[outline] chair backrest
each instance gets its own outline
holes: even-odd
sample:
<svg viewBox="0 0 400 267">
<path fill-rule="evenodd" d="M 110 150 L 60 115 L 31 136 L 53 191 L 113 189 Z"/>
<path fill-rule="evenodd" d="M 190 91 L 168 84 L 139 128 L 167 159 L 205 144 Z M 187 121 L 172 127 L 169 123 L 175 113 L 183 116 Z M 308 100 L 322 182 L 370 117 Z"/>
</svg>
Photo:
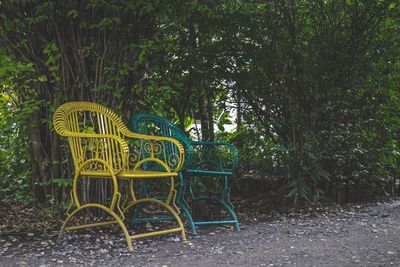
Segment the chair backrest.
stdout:
<svg viewBox="0 0 400 267">
<path fill-rule="evenodd" d="M 173 138 L 177 140 L 182 143 L 185 149 L 185 166 L 182 168 L 185 169 L 190 162 L 190 158 L 192 154 L 192 147 L 190 144 L 191 141 L 181 129 L 162 117 L 153 114 L 141 113 L 137 113 L 131 117 L 128 127 L 131 131 L 138 133 L 149 135 L 163 136 Z M 170 155 L 177 154 L 176 148 L 178 147 L 175 146 L 167 148 L 167 153 Z"/>
<path fill-rule="evenodd" d="M 96 171 L 106 171 L 100 161 L 106 162 L 113 171 L 120 171 L 126 164 L 124 154 L 128 151 L 124 144 L 120 130 L 124 125 L 121 119 L 113 112 L 109 109 L 99 104 L 88 102 L 69 102 L 58 107 L 54 114 L 53 120 L 55 129 L 58 134 L 68 137 L 70 147 L 74 163 L 75 169 L 81 168 L 85 162 L 90 161 L 92 162 L 83 167 L 85 170 Z"/>
</svg>

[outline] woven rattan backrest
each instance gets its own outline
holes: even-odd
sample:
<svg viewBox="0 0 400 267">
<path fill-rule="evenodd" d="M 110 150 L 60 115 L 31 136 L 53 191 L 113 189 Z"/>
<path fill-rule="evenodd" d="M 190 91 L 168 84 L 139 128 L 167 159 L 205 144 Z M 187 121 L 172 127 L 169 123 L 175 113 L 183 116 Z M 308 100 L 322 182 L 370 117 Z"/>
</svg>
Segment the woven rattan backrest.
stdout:
<svg viewBox="0 0 400 267">
<path fill-rule="evenodd" d="M 123 156 L 124 150 L 120 142 L 121 138 L 120 130 L 124 125 L 120 118 L 113 112 L 109 109 L 99 104 L 88 102 L 69 102 L 60 106 L 56 111 L 54 115 L 54 125 L 55 129 L 60 135 L 68 137 L 70 147 L 74 163 L 76 169 L 81 168 L 83 163 L 91 160 L 90 166 L 83 167 L 83 169 L 93 171 L 101 171 L 104 166 L 98 162 L 106 162 L 113 171 L 119 171 L 125 165 Z"/>
</svg>

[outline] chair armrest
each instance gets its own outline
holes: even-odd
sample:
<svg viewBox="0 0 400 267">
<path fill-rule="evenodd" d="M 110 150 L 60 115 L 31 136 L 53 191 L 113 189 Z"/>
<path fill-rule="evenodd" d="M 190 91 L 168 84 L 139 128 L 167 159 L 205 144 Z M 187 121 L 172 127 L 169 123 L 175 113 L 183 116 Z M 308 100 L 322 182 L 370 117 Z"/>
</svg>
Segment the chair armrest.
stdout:
<svg viewBox="0 0 400 267">
<path fill-rule="evenodd" d="M 166 171 L 177 172 L 182 168 L 185 161 L 185 149 L 179 141 L 175 139 L 167 137 L 147 135 L 135 133 L 126 128 L 121 130 L 121 134 L 128 138 L 130 147 L 129 164 L 130 169 L 135 169 L 137 168 L 146 161 L 153 161 L 162 166 Z"/>
<path fill-rule="evenodd" d="M 236 147 L 230 143 L 222 142 L 198 141 L 191 141 L 190 144 L 192 145 L 193 149 L 192 161 L 189 168 L 202 169 L 202 165 L 211 165 L 215 164 L 216 169 L 218 166 L 219 171 L 223 171 L 234 172 L 237 165 L 238 159 L 238 155 Z"/>
</svg>

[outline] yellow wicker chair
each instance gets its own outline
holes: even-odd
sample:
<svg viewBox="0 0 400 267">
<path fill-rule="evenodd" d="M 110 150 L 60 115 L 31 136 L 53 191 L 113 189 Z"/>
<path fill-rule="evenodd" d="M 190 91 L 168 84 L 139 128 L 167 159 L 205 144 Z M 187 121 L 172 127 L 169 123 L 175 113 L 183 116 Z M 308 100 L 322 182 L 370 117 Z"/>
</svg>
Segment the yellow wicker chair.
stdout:
<svg viewBox="0 0 400 267">
<path fill-rule="evenodd" d="M 118 224 L 122 230 L 128 245 L 128 251 L 133 252 L 132 240 L 139 238 L 178 232 L 182 234 L 182 240 L 186 240 L 184 227 L 178 215 L 179 212 L 175 205 L 174 177 L 177 176 L 184 162 L 184 149 L 180 143 L 174 139 L 164 137 L 143 135 L 131 132 L 117 115 L 107 108 L 99 104 L 88 102 L 70 102 L 62 105 L 55 111 L 53 121 L 56 132 L 62 136 L 67 137 L 73 160 L 75 172 L 71 194 L 72 202 L 77 207 L 67 217 L 61 229 L 59 237 L 63 235 L 64 231 L 114 224 Z M 172 214 L 179 226 L 174 228 L 140 234 L 130 235 L 124 222 L 126 212 L 131 208 L 140 203 L 149 203 L 158 204 Z M 78 183 L 83 176 L 92 179 L 111 179 L 113 187 L 112 197 L 108 206 L 98 203 L 87 203 L 81 204 Z M 151 198 L 137 199 L 134 188 L 134 179 L 148 179 L 150 178 L 170 179 L 169 193 L 166 200 Z M 109 214 L 113 219 L 105 221 L 71 226 L 67 226 L 68 222 L 80 211 L 89 208 L 95 208 L 100 209 Z M 121 184 L 126 184 L 126 193 L 120 192 Z M 148 165 L 158 165 L 153 171 L 149 171 Z M 121 193 L 124 193 L 125 201 L 121 201 Z M 169 154 L 171 150 L 176 151 L 173 155 Z"/>
</svg>

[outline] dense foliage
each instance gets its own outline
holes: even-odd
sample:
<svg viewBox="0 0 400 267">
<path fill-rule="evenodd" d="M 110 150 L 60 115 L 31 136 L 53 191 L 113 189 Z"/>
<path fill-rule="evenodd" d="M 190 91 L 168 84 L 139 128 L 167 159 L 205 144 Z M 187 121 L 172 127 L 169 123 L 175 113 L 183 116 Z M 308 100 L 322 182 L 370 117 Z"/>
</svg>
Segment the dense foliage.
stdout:
<svg viewBox="0 0 400 267">
<path fill-rule="evenodd" d="M 396 1 L 305 0 L 173 1 L 156 0 L 108 1 L 95 0 L 79 1 L 24 1 L 0 1 L 0 198 L 7 201 L 33 199 L 38 203 L 58 203 L 67 199 L 72 174 L 67 147 L 53 131 L 51 120 L 53 110 L 63 102 L 74 100 L 95 101 L 109 106 L 126 118 L 138 111 L 150 111 L 173 119 L 184 129 L 196 119 L 201 123 L 201 139 L 227 138 L 238 146 L 241 163 L 235 182 L 240 192 L 260 190 L 279 192 L 277 197 L 295 201 L 319 201 L 323 199 L 338 201 L 358 201 L 385 194 L 396 194 L 400 177 L 398 172 L 400 120 L 399 84 L 400 79 L 400 4 Z M 236 125 L 235 131 L 226 131 L 227 123 Z"/>
</svg>

